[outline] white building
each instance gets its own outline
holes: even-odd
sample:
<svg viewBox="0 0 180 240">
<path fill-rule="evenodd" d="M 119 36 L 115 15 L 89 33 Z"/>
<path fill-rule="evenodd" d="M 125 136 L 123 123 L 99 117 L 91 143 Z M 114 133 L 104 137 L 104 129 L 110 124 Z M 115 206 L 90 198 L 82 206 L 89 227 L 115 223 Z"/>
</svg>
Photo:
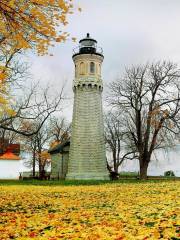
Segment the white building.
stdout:
<svg viewBox="0 0 180 240">
<path fill-rule="evenodd" d="M 0 158 L 0 179 L 19 179 L 20 161 L 20 157 L 9 151 L 8 151 L 1 155 Z"/>
</svg>

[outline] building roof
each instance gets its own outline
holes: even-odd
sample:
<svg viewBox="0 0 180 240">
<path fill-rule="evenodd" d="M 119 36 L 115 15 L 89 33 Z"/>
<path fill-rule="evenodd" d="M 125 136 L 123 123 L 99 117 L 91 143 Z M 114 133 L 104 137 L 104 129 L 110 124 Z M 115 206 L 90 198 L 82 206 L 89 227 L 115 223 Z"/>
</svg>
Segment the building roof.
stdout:
<svg viewBox="0 0 180 240">
<path fill-rule="evenodd" d="M 20 153 L 20 144 L 15 144 L 9 143 L 9 139 L 6 139 L 0 138 L 0 154 L 2 154 L 8 151 L 9 151 L 15 154 L 15 155 L 19 155 Z"/>
<path fill-rule="evenodd" d="M 21 154 L 20 153 L 20 144 L 9 144 L 6 150 L 7 151 L 11 152 L 17 155 Z"/>
<path fill-rule="evenodd" d="M 79 41 L 79 43 L 83 42 L 84 41 L 88 41 L 86 40 L 90 41 L 89 40 L 94 42 L 97 43 L 97 41 L 95 39 L 91 38 L 89 33 L 87 33 L 87 36 Z"/>
<path fill-rule="evenodd" d="M 49 149 L 48 151 L 50 154 L 61 153 L 62 153 L 64 149 L 64 147 L 69 146 L 70 146 L 70 140 L 68 140 L 62 143 L 58 144 L 55 146 Z"/>
<path fill-rule="evenodd" d="M 7 151 L 2 155 L 0 156 L 0 160 L 20 160 L 20 157 L 16 155 L 10 151 L 9 150 Z"/>
</svg>

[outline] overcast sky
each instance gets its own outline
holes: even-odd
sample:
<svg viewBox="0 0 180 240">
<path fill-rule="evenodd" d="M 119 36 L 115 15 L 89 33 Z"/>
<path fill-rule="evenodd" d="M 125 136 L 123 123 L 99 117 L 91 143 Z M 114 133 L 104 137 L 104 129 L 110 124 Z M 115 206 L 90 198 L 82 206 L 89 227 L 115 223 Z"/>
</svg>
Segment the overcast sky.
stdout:
<svg viewBox="0 0 180 240">
<path fill-rule="evenodd" d="M 98 45 L 102 47 L 104 52 L 104 57 L 103 72 L 102 76 L 105 84 L 113 80 L 119 75 L 123 73 L 124 67 L 134 64 L 145 63 L 148 61 L 154 61 L 163 59 L 170 60 L 180 63 L 180 0 L 89 0 L 75 0 L 75 5 L 82 7 L 82 13 L 77 12 L 69 17 L 69 24 L 66 29 L 71 35 L 79 40 L 86 36 L 87 32 L 98 41 Z M 36 79 L 41 79 L 44 86 L 48 82 L 52 83 L 56 89 L 60 89 L 64 81 L 67 81 L 66 93 L 72 98 L 72 84 L 74 67 L 72 60 L 72 50 L 78 43 L 74 43 L 70 40 L 63 44 L 60 44 L 50 51 L 55 55 L 52 57 L 37 57 L 31 55 L 29 59 L 32 63 L 31 71 Z M 69 119 L 71 119 L 72 108 L 71 107 L 72 101 L 65 111 Z"/>
</svg>

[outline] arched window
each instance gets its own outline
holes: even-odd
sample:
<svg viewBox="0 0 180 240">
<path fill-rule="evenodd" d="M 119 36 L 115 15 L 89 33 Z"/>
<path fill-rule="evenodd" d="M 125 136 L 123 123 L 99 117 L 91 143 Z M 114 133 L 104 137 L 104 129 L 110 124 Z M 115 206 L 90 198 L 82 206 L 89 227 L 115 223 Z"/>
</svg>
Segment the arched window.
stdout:
<svg viewBox="0 0 180 240">
<path fill-rule="evenodd" d="M 101 75 L 101 65 L 99 63 L 99 75 Z"/>
<path fill-rule="evenodd" d="M 85 65 L 82 61 L 80 64 L 80 74 L 83 75 L 85 74 Z"/>
<path fill-rule="evenodd" d="M 75 65 L 75 78 L 77 75 L 77 65 Z"/>
<path fill-rule="evenodd" d="M 90 73 L 95 73 L 95 63 L 94 62 L 90 62 Z"/>
</svg>

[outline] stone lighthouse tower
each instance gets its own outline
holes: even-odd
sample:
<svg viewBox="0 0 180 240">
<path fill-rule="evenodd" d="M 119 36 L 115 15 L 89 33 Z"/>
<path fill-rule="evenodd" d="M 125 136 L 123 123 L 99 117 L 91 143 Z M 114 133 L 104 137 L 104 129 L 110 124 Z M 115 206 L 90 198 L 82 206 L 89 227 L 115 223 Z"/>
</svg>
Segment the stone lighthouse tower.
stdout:
<svg viewBox="0 0 180 240">
<path fill-rule="evenodd" d="M 70 148 L 70 154 L 66 179 L 99 179 L 101 180 L 108 179 L 108 171 L 106 165 L 104 134 L 103 124 L 102 101 L 102 95 L 103 85 L 101 77 L 101 67 L 103 59 L 102 49 L 97 48 L 97 41 L 91 38 L 87 33 L 87 37 L 79 41 L 79 47 L 74 52 L 73 59 L 75 66 L 75 78 L 73 83 L 74 99 L 72 130 L 72 134 Z"/>
</svg>

